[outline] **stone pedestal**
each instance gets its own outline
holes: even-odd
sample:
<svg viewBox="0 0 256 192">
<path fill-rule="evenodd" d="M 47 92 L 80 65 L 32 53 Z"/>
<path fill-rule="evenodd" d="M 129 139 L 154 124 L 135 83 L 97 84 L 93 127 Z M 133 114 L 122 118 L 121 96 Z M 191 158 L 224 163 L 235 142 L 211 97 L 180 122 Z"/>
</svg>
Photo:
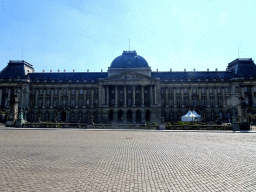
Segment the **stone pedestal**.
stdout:
<svg viewBox="0 0 256 192">
<path fill-rule="evenodd" d="M 165 124 L 160 123 L 158 127 L 159 130 L 165 130 Z"/>
<path fill-rule="evenodd" d="M 232 123 L 232 130 L 235 131 L 240 131 L 240 125 L 237 123 Z"/>
<path fill-rule="evenodd" d="M 15 125 L 15 121 L 11 120 L 7 120 L 5 126 L 8 127 L 14 127 Z"/>
</svg>

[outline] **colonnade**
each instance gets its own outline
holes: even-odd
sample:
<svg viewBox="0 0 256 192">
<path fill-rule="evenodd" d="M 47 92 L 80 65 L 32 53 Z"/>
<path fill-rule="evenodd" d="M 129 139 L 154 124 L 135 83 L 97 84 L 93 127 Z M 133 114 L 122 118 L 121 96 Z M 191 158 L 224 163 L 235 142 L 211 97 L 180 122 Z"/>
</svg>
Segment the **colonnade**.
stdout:
<svg viewBox="0 0 256 192">
<path fill-rule="evenodd" d="M 156 87 L 155 85 L 146 85 L 148 86 L 142 85 L 131 85 L 129 90 L 131 90 L 132 100 L 130 105 L 133 107 L 144 107 L 145 105 L 145 87 L 147 87 L 149 86 L 149 94 L 148 92 L 150 102 L 150 106 L 152 106 L 156 104 L 157 102 L 156 97 L 157 99 Z M 102 100 L 101 100 L 103 108 L 104 107 L 108 107 L 111 105 L 110 90 L 114 88 L 115 92 L 114 97 L 114 107 L 118 107 L 118 99 L 123 99 L 123 106 L 120 107 L 126 107 L 129 105 L 128 102 L 127 95 L 128 97 L 127 90 L 128 85 L 118 86 L 120 85 L 101 85 L 102 87 Z M 135 88 L 138 87 L 140 87 L 140 96 L 141 106 L 136 106 L 136 90 L 139 90 Z M 117 92 L 120 91 L 122 90 L 123 92 L 122 96 Z"/>
</svg>

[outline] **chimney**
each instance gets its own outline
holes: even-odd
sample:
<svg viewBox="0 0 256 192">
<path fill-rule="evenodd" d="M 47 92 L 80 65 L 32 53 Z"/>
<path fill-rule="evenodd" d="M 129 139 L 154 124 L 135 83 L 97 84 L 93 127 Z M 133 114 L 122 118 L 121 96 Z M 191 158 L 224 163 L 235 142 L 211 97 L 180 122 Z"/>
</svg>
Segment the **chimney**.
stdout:
<svg viewBox="0 0 256 192">
<path fill-rule="evenodd" d="M 103 72 L 103 69 L 101 69 L 101 72 Z"/>
<path fill-rule="evenodd" d="M 60 72 L 59 68 L 58 70 L 58 74 Z"/>
<path fill-rule="evenodd" d="M 64 71 L 65 72 L 66 72 L 65 68 Z"/>
<path fill-rule="evenodd" d="M 170 68 L 170 72 L 172 72 L 172 68 Z"/>
<path fill-rule="evenodd" d="M 207 68 L 208 73 L 209 72 L 209 68 Z"/>
<path fill-rule="evenodd" d="M 215 71 L 218 71 L 218 68 L 216 68 Z"/>
<path fill-rule="evenodd" d="M 75 72 L 75 69 L 73 69 L 73 72 Z"/>
<path fill-rule="evenodd" d="M 184 68 L 184 72 L 186 72 L 186 68 Z"/>
<path fill-rule="evenodd" d="M 156 69 L 156 72 L 158 72 L 158 69 Z"/>
<path fill-rule="evenodd" d="M 52 73 L 52 70 L 50 70 L 50 73 Z"/>
<path fill-rule="evenodd" d="M 192 70 L 195 71 L 195 68 Z"/>
<path fill-rule="evenodd" d="M 87 72 L 89 72 L 89 69 L 87 69 Z"/>
<path fill-rule="evenodd" d="M 45 71 L 46 70 L 43 70 L 43 74 Z"/>
</svg>

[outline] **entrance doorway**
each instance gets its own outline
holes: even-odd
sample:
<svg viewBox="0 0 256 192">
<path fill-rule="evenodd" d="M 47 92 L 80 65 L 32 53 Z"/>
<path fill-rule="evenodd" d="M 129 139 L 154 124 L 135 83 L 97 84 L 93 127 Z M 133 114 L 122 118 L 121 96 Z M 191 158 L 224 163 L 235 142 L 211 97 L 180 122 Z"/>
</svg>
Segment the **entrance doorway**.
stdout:
<svg viewBox="0 0 256 192">
<path fill-rule="evenodd" d="M 130 110 L 128 110 L 127 115 L 127 122 L 132 122 L 132 111 Z"/>
<path fill-rule="evenodd" d="M 141 112 L 138 110 L 137 109 L 136 116 L 136 122 L 141 122 Z"/>
<path fill-rule="evenodd" d="M 110 110 L 109 115 L 109 122 L 112 122 L 113 120 L 113 110 Z"/>
<path fill-rule="evenodd" d="M 63 111 L 61 113 L 61 120 L 62 122 L 66 122 L 66 113 L 67 112 Z"/>
<path fill-rule="evenodd" d="M 149 122 L 150 122 L 150 111 L 148 109 L 145 114 L 146 118 L 146 121 Z"/>
<path fill-rule="evenodd" d="M 121 110 L 119 110 L 118 115 L 118 120 L 119 122 L 123 122 L 123 111 Z"/>
</svg>

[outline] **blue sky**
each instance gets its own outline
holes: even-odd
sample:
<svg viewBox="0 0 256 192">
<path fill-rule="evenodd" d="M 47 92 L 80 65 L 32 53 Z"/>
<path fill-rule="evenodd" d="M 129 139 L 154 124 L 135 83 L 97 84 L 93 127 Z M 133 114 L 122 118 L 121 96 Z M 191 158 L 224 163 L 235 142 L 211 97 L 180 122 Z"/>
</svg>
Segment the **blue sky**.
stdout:
<svg viewBox="0 0 256 192">
<path fill-rule="evenodd" d="M 228 63 L 238 58 L 238 46 L 239 48 L 240 58 L 251 58 L 256 59 L 256 34 L 255 30 L 256 10 L 256 1 L 216 0 L 152 0 L 90 0 L 86 1 L 78 0 L 69 1 L 65 0 L 1 0 L 0 21 L 0 69 L 4 68 L 10 60 L 22 59 L 22 48 L 23 50 L 23 59 L 34 66 L 36 72 L 40 72 L 44 69 L 48 71 L 67 70 L 85 71 L 88 69 L 92 72 L 106 71 L 114 58 L 122 54 L 123 50 L 129 50 L 129 39 L 131 39 L 131 50 L 136 50 L 138 54 L 146 59 L 153 70 L 167 71 L 171 69 L 175 71 L 182 71 L 185 67 L 187 71 L 198 70 L 203 71 L 208 69 L 213 70 L 225 70 Z"/>
</svg>

